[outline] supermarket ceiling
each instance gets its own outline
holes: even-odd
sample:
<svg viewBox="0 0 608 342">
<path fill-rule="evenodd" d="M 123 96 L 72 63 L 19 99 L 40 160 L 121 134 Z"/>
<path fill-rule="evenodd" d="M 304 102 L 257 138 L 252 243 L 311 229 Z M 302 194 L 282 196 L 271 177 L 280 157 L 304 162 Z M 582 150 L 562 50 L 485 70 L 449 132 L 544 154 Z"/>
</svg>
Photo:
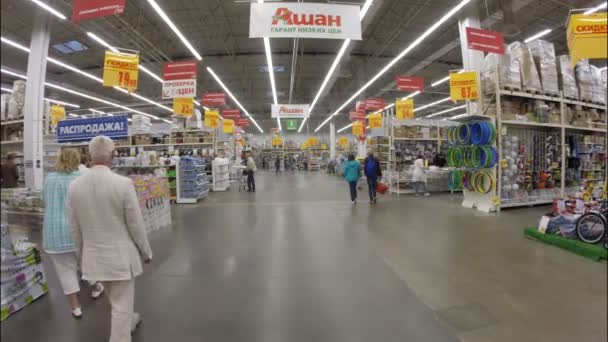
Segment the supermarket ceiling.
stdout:
<svg viewBox="0 0 608 342">
<path fill-rule="evenodd" d="M 250 0 L 155 0 L 203 58 L 198 69 L 197 94 L 223 91 L 218 84 L 205 69 L 209 65 L 266 132 L 277 124 L 270 116 L 270 106 L 273 100 L 263 39 L 249 39 Z M 156 12 L 147 0 L 127 0 L 124 14 L 73 23 L 69 18 L 72 11 L 72 0 L 40 0 L 67 16 L 67 21 L 52 17 L 49 56 L 101 78 L 105 48 L 86 34 L 92 32 L 114 46 L 140 51 L 142 65 L 162 78 L 162 65 L 169 61 L 193 60 L 194 56 Z M 363 41 L 353 41 L 315 107 L 308 125 L 311 132 L 375 74 L 458 2 L 454 0 L 374 0 L 362 23 Z M 312 103 L 342 44 L 342 40 L 316 39 L 299 39 L 270 39 L 278 103 Z M 467 6 L 478 10 L 483 28 L 512 33 L 506 39 L 508 43 L 526 38 L 545 29 L 554 29 L 545 39 L 555 43 L 558 55 L 567 52 L 564 24 L 570 9 L 596 6 L 602 1 L 553 0 L 474 0 Z M 362 93 L 360 98 L 380 96 L 390 101 L 403 94 L 396 91 L 393 80 L 396 74 L 416 75 L 426 78 L 427 90 L 415 98 L 418 107 L 447 96 L 447 84 L 430 88 L 432 82 L 447 76 L 448 71 L 462 66 L 457 17 L 453 17 Z M 166 119 L 171 115 L 168 111 L 102 85 L 88 78 L 49 62 L 47 69 L 47 80 L 83 92 L 108 99 Z M 34 14 L 43 10 L 31 1 L 17 0 L 1 0 L 1 36 L 29 47 Z M 27 67 L 27 53 L 3 42 L 1 52 L 2 67 L 25 74 Z M 140 71 L 140 83 L 137 93 L 161 103 L 161 82 Z M 79 104 L 83 108 L 100 108 L 100 104 L 47 87 L 45 96 Z M 350 105 L 334 118 L 338 128 L 348 123 L 347 115 Z M 16 77 L 2 73 L 2 85 L 9 85 Z M 366 0 L 344 0 L 332 2 L 362 5 Z M 237 107 L 229 98 L 229 105 Z M 170 100 L 163 103 L 170 107 Z M 453 105 L 447 103 L 444 109 Z"/>
</svg>

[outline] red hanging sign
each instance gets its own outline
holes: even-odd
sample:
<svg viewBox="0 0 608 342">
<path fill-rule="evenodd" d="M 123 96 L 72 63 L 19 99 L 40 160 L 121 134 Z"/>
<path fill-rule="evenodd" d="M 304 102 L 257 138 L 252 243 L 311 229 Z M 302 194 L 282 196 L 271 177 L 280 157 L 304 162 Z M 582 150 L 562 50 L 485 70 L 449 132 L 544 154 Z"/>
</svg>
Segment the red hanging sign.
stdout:
<svg viewBox="0 0 608 342">
<path fill-rule="evenodd" d="M 356 101 L 355 111 L 365 111 L 365 101 Z"/>
<path fill-rule="evenodd" d="M 163 77 L 165 81 L 173 80 L 196 79 L 197 77 L 197 61 L 185 61 L 183 62 L 177 62 L 165 63 L 163 66 Z"/>
<path fill-rule="evenodd" d="M 240 113 L 239 109 L 226 109 L 222 110 L 222 115 L 224 119 L 239 119 L 240 117 Z"/>
<path fill-rule="evenodd" d="M 208 94 L 203 94 L 202 99 L 203 106 L 209 107 L 216 108 L 224 106 L 226 102 L 225 95 L 226 94 L 220 93 L 210 93 Z"/>
<path fill-rule="evenodd" d="M 365 120 L 366 116 L 365 112 L 361 111 L 351 111 L 349 114 L 349 119 L 352 121 L 360 121 Z"/>
<path fill-rule="evenodd" d="M 365 100 L 365 110 L 368 111 L 373 111 L 382 110 L 386 105 L 386 101 L 382 98 L 370 98 Z"/>
<path fill-rule="evenodd" d="M 241 127 L 249 127 L 250 125 L 250 121 L 246 118 L 240 118 L 235 120 L 235 125 Z"/>
<path fill-rule="evenodd" d="M 505 46 L 503 34 L 498 32 L 487 31 L 475 28 L 467 27 L 466 30 L 467 42 L 467 46 L 469 49 L 482 51 L 491 53 L 504 54 L 505 52 Z"/>
<path fill-rule="evenodd" d="M 74 0 L 73 6 L 72 21 L 76 23 L 82 20 L 92 19 L 111 15 L 120 14 L 124 12 L 126 0 Z"/>
<path fill-rule="evenodd" d="M 398 75 L 396 78 L 397 89 L 401 91 L 424 91 L 424 77 L 408 76 L 402 76 Z"/>
</svg>

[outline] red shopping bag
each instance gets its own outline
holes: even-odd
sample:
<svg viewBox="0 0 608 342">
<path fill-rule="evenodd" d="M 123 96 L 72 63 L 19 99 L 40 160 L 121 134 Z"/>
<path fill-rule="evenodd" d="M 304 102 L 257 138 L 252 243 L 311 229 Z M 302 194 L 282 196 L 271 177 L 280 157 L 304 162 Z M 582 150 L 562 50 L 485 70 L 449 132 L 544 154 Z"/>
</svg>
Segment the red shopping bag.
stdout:
<svg viewBox="0 0 608 342">
<path fill-rule="evenodd" d="M 380 182 L 379 181 L 376 187 L 376 192 L 381 194 L 385 194 L 388 190 L 388 186 L 384 183 Z"/>
</svg>

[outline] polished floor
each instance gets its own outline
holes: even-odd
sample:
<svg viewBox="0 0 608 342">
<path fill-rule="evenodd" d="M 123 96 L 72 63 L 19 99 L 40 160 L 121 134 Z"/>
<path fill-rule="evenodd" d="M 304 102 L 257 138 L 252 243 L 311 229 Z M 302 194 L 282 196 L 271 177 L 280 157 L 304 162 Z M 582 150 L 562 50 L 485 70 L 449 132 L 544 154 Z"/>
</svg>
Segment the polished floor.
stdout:
<svg viewBox="0 0 608 342">
<path fill-rule="evenodd" d="M 607 266 L 522 237 L 522 227 L 534 225 L 547 207 L 510 210 L 497 214 L 485 214 L 460 207 L 460 195 L 441 194 L 426 198 L 382 196 L 376 205 L 369 205 L 363 193 L 357 205 L 349 204 L 347 185 L 336 177 L 320 173 L 271 174 L 262 172 L 257 177 L 258 193 L 214 193 L 200 204 L 175 206 L 173 229 L 153 233 L 150 237 L 155 254 L 154 260 L 137 283 L 136 307 L 145 320 L 132 340 L 141 342 L 192 341 L 236 342 L 408 342 L 461 341 L 472 342 L 607 341 Z M 45 264 L 50 280 L 50 293 L 2 323 L 1 341 L 89 342 L 107 341 L 109 330 L 109 307 L 106 300 L 83 299 L 85 317 L 80 321 L 73 320 L 50 265 Z"/>
</svg>

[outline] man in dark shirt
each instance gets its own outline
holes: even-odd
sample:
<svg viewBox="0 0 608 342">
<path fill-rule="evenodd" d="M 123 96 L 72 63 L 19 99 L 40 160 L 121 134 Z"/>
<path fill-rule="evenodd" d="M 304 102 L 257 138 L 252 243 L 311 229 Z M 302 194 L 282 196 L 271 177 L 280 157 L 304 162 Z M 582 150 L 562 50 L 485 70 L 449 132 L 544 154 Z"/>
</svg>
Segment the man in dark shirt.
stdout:
<svg viewBox="0 0 608 342">
<path fill-rule="evenodd" d="M 0 167 L 0 174 L 1 178 L 0 183 L 2 188 L 16 188 L 18 185 L 18 181 L 19 179 L 17 167 L 14 161 L 15 158 L 13 154 L 9 154 L 6 158 L 6 163 Z"/>
</svg>

